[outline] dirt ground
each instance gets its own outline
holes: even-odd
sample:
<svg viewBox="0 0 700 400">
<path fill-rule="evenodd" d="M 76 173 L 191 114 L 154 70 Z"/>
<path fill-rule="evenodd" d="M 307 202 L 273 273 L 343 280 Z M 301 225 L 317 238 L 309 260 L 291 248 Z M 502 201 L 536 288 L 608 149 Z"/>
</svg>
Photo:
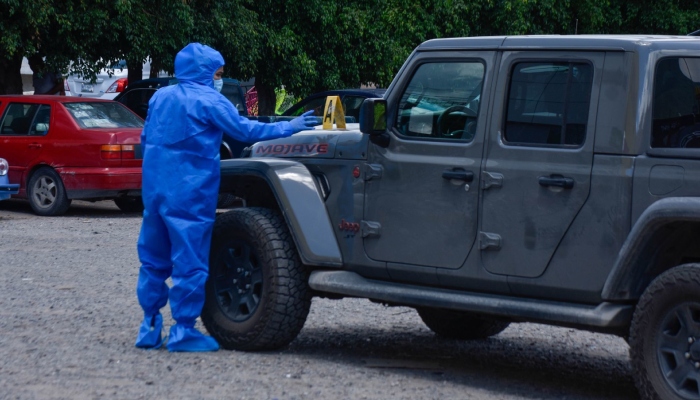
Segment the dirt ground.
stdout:
<svg viewBox="0 0 700 400">
<path fill-rule="evenodd" d="M 359 299 L 330 300 L 314 299 L 306 325 L 296 340 L 282 351 L 255 353 L 227 351 L 193 354 L 141 350 L 133 347 L 141 313 L 134 293 L 139 265 L 135 247 L 141 221 L 140 214 L 123 214 L 110 202 L 75 202 L 65 217 L 35 217 L 26 201 L 11 200 L 0 203 L 0 399 L 482 399 L 638 399 L 630 374 L 627 343 L 617 337 L 534 324 L 513 324 L 502 333 L 487 340 L 461 342 L 437 338 L 422 323 L 414 309 L 390 308 Z M 168 309 L 163 310 L 167 326 L 173 324 Z"/>
</svg>

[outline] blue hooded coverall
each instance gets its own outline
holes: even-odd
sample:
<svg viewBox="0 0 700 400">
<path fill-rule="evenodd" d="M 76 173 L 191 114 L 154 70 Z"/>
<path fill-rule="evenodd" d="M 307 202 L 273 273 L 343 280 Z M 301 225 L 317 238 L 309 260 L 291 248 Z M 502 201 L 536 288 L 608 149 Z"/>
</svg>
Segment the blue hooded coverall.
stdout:
<svg viewBox="0 0 700 400">
<path fill-rule="evenodd" d="M 303 128 L 297 121 L 269 124 L 259 123 L 240 116 L 234 106 L 222 95 L 214 89 L 213 74 L 225 63 L 220 53 L 209 47 L 198 43 L 190 43 L 178 53 L 175 60 L 175 74 L 180 84 L 160 88 L 150 100 L 148 114 L 141 138 L 143 151 L 143 170 L 142 193 L 144 205 L 143 221 L 137 247 L 141 265 L 137 288 L 138 299 L 145 315 L 136 343 L 137 348 L 159 348 L 162 344 L 162 317 L 159 311 L 169 300 L 175 324 L 170 330 L 167 346 L 170 351 L 212 351 L 218 349 L 218 343 L 212 338 L 202 334 L 193 327 L 203 308 L 205 283 L 208 276 L 208 260 L 220 181 L 220 160 L 219 151 L 223 132 L 242 142 L 253 142 L 289 136 Z M 172 277 L 172 289 L 165 282 L 168 277 Z"/>
</svg>

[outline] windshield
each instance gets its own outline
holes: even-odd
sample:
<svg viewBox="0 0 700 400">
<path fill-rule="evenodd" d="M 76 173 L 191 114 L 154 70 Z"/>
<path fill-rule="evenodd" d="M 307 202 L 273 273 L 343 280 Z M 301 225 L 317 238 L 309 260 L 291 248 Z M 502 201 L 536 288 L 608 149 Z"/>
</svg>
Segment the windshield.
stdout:
<svg viewBox="0 0 700 400">
<path fill-rule="evenodd" d="M 113 102 L 72 102 L 63 104 L 77 123 L 83 128 L 143 128 L 143 121 L 119 103 Z"/>
</svg>

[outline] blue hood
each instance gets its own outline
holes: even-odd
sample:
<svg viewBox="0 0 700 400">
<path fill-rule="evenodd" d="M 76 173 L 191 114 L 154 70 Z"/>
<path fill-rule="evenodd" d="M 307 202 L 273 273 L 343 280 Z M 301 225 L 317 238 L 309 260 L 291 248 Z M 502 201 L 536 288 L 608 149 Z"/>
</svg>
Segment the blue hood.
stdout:
<svg viewBox="0 0 700 400">
<path fill-rule="evenodd" d="M 183 83 L 188 82 L 213 87 L 213 76 L 217 69 L 224 65 L 224 60 L 220 53 L 208 46 L 197 43 L 190 43 L 177 54 L 175 60 L 175 75 L 178 80 Z"/>
</svg>

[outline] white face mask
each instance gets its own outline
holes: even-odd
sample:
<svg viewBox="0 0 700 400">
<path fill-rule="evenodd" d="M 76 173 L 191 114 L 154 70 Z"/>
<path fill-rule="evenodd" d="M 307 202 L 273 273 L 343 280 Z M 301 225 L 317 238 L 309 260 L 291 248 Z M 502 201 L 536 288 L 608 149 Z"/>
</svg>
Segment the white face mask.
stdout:
<svg viewBox="0 0 700 400">
<path fill-rule="evenodd" d="M 221 91 L 223 87 L 223 79 L 216 79 L 212 82 L 214 82 L 214 87 L 218 92 L 222 92 Z"/>
</svg>

